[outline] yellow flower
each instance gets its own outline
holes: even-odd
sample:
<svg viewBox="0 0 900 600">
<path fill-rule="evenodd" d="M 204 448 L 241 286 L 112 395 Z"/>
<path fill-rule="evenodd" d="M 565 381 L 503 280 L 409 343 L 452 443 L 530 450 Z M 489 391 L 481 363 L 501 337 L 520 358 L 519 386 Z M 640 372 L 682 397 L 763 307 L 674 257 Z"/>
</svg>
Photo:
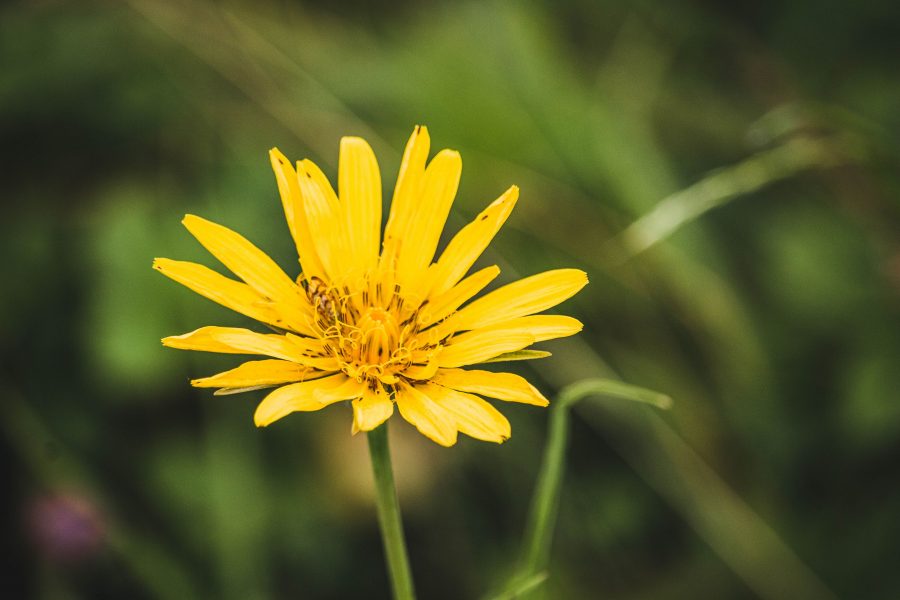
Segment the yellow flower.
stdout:
<svg viewBox="0 0 900 600">
<path fill-rule="evenodd" d="M 499 268 L 492 265 L 465 276 L 509 215 L 518 197 L 518 187 L 511 187 L 455 235 L 434 263 L 436 249 L 460 180 L 461 160 L 457 151 L 442 150 L 426 165 L 430 144 L 426 127 L 416 127 L 405 149 L 382 242 L 382 195 L 380 174 L 373 151 L 362 138 L 348 137 L 341 139 L 337 195 L 321 170 L 308 159 L 293 166 L 276 148 L 269 153 L 302 271 L 294 281 L 267 255 L 236 232 L 191 214 L 182 222 L 198 241 L 242 281 L 233 280 L 199 264 L 156 258 L 154 268 L 205 297 L 270 326 L 277 333 L 261 334 L 247 329 L 209 326 L 183 335 L 163 338 L 163 345 L 179 349 L 266 356 L 222 373 L 192 381 L 193 386 L 220 388 L 216 394 L 275 387 L 256 408 L 255 423 L 264 427 L 294 411 L 313 411 L 341 401 L 352 401 L 353 433 L 372 430 L 393 415 L 395 404 L 401 415 L 427 437 L 444 446 L 454 445 L 458 431 L 484 441 L 501 442 L 510 436 L 510 425 L 503 415 L 479 396 L 543 406 L 549 402 L 521 376 L 462 367 L 488 362 L 542 357 L 549 353 L 525 349 L 536 342 L 576 334 L 583 325 L 573 317 L 537 314 L 571 297 L 588 282 L 585 272 L 571 268 L 549 271 L 514 282 L 465 304 L 499 275 Z"/>
</svg>

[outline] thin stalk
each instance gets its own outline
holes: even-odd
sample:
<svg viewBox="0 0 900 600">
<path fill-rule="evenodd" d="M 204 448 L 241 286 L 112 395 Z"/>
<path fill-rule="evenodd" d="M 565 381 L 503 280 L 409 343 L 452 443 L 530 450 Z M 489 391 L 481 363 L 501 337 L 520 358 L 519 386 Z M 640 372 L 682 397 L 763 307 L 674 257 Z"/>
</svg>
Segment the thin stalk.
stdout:
<svg viewBox="0 0 900 600">
<path fill-rule="evenodd" d="M 388 438 L 387 422 L 368 433 L 368 441 L 375 485 L 377 512 L 393 593 L 394 600 L 415 600 L 415 594 L 404 537 L 399 505 L 395 487 Z"/>
<path fill-rule="evenodd" d="M 540 573 L 546 566 L 558 508 L 559 497 L 564 471 L 564 460 L 568 439 L 569 405 L 561 402 L 551 409 L 548 439 L 526 527 L 520 573 L 525 576 L 533 576 Z"/>
<path fill-rule="evenodd" d="M 671 399 L 663 394 L 610 379 L 585 379 L 565 387 L 551 406 L 547 441 L 527 521 L 518 570 L 501 593 L 492 597 L 492 600 L 504 600 L 508 598 L 533 598 L 546 579 L 551 544 L 556 522 L 563 478 L 570 420 L 570 407 L 588 396 L 604 396 L 644 403 L 663 409 L 671 407 Z"/>
</svg>

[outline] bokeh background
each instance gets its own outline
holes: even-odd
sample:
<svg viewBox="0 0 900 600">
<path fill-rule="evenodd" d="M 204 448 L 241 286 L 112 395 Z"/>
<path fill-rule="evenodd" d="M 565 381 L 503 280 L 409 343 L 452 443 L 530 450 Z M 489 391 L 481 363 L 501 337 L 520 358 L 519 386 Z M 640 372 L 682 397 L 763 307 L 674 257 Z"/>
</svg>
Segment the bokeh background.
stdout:
<svg viewBox="0 0 900 600">
<path fill-rule="evenodd" d="M 900 598 L 900 159 L 900 4 L 888 1 L 709 2 L 605 1 L 323 3 L 162 1 L 6 2 L 0 9 L 0 133 L 3 175 L 0 278 L 0 449 L 2 476 L 0 595 L 7 598 L 387 598 L 389 594 L 370 489 L 365 439 L 350 436 L 350 411 L 343 406 L 254 429 L 251 414 L 263 392 L 222 398 L 190 388 L 187 379 L 233 366 L 234 359 L 164 350 L 158 339 L 208 324 L 251 325 L 150 270 L 155 255 L 214 263 L 178 223 L 184 212 L 197 213 L 240 230 L 291 271 L 297 268 L 266 153 L 274 145 L 293 158 L 310 157 L 334 176 L 340 135 L 363 135 L 374 145 L 390 190 L 403 145 L 415 123 L 428 124 L 434 146 L 460 149 L 465 167 L 450 233 L 514 182 L 523 189 L 519 206 L 483 261 L 501 265 L 503 282 L 551 267 L 578 266 L 589 272 L 592 284 L 562 308 L 587 323 L 580 338 L 544 344 L 554 357 L 514 366 L 550 396 L 580 377 L 613 377 L 669 393 L 676 403 L 667 413 L 616 402 L 586 402 L 576 412 L 546 595 L 547 599 Z M 515 435 L 502 447 L 466 440 L 442 450 L 396 419 L 391 431 L 414 573 L 422 598 L 479 598 L 500 587 L 514 566 L 546 434 L 547 411 L 506 405 Z"/>
</svg>

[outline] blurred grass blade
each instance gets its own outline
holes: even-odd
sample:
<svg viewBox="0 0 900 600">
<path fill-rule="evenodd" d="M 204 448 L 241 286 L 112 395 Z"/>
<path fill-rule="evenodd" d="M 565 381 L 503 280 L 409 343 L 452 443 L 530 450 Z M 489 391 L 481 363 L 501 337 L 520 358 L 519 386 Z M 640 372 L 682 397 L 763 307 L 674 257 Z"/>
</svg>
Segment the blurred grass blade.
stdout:
<svg viewBox="0 0 900 600">
<path fill-rule="evenodd" d="M 589 396 L 604 396 L 628 400 L 664 408 L 671 406 L 671 400 L 667 395 L 609 379 L 587 379 L 575 383 L 563 389 L 551 406 L 548 438 L 542 463 L 526 526 L 521 560 L 518 572 L 500 597 L 516 597 L 525 593 L 525 584 L 546 570 L 558 508 L 558 504 L 563 476 L 565 455 L 568 440 L 569 412 L 571 406 Z M 526 589 L 535 589 L 545 577 Z"/>
<path fill-rule="evenodd" d="M 847 161 L 828 142 L 799 136 L 779 146 L 759 153 L 736 165 L 719 170 L 696 183 L 665 198 L 651 211 L 638 219 L 612 240 L 606 248 L 614 263 L 624 262 L 668 238 L 683 226 L 695 220 L 710 210 L 742 195 L 746 195 L 774 182 L 785 179 L 805 170 L 835 166 Z"/>
<path fill-rule="evenodd" d="M 288 54 L 250 22 L 255 19 L 265 26 L 266 16 L 258 17 L 259 11 L 241 10 L 236 6 L 225 9 L 200 2 L 172 2 L 168 0 L 127 0 L 132 9 L 185 48 L 240 91 L 263 112 L 279 123 L 316 154 L 320 162 L 335 167 L 330 134 L 325 134 L 325 128 L 341 123 L 341 129 L 351 129 L 377 145 L 381 154 L 398 153 L 398 149 L 385 140 L 343 100 L 294 57 Z M 280 83 L 287 81 L 300 86 L 304 103 L 298 103 Z M 310 105 L 317 105 L 315 119 L 311 119 L 300 107 L 310 110 Z M 207 42 L 208 38 L 216 41 L 212 46 Z"/>
<path fill-rule="evenodd" d="M 497 595 L 490 596 L 488 600 L 513 600 L 535 589 L 547 579 L 548 573 L 545 571 L 524 579 L 517 579 L 511 584 L 504 591 Z"/>
<path fill-rule="evenodd" d="M 804 564 L 779 536 L 690 446 L 684 439 L 653 411 L 628 409 L 615 403 L 591 403 L 579 407 L 579 412 L 591 426 L 603 433 L 617 451 L 642 478 L 674 507 L 698 534 L 759 598 L 770 600 L 792 599 L 801 600 L 836 600 L 835 596 L 808 566 Z"/>
<path fill-rule="evenodd" d="M 654 412 L 635 404 L 626 405 L 616 402 L 592 402 L 579 406 L 579 412 L 588 424 L 600 431 L 617 452 L 644 481 L 667 501 L 709 546 L 716 555 L 759 597 L 765 600 L 797 599 L 834 600 L 836 596 L 779 534 L 735 492 L 671 425 Z M 563 347 L 557 349 L 556 356 L 569 359 L 557 361 L 554 366 L 534 362 L 535 367 L 551 383 L 562 385 L 584 374 L 586 369 L 602 369 L 614 376 L 614 372 L 597 352 L 582 340 L 571 337 Z"/>
</svg>

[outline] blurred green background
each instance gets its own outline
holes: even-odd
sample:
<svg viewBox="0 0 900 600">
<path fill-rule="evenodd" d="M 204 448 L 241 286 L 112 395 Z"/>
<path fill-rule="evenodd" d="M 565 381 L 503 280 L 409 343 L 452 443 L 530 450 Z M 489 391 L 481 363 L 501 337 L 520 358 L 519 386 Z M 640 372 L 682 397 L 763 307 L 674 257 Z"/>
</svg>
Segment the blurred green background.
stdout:
<svg viewBox="0 0 900 600">
<path fill-rule="evenodd" d="M 612 376 L 673 395 L 676 406 L 665 413 L 612 402 L 586 404 L 576 411 L 546 595 L 547 599 L 900 598 L 900 175 L 900 4 L 886 1 L 705 2 L 613 1 L 310 4 L 129 0 L 122 2 L 9 1 L 0 8 L 0 136 L 2 140 L 3 210 L 0 222 L 0 370 L 2 482 L 0 589 L 7 598 L 387 598 L 389 591 L 371 495 L 365 439 L 349 435 L 351 416 L 345 406 L 288 418 L 265 430 L 253 428 L 252 413 L 263 392 L 222 398 L 189 387 L 188 379 L 236 365 L 235 359 L 164 350 L 158 339 L 208 324 L 251 325 L 150 270 L 155 255 L 215 264 L 180 226 L 181 214 L 192 212 L 236 228 L 294 273 L 296 264 L 266 153 L 274 145 L 293 158 L 310 157 L 334 177 L 340 135 L 363 135 L 377 150 L 387 190 L 395 180 L 400 151 L 415 123 L 428 124 L 434 146 L 460 149 L 465 166 L 450 233 L 514 182 L 523 189 L 519 206 L 483 261 L 501 265 L 503 283 L 550 267 L 577 266 L 590 272 L 591 285 L 561 308 L 587 324 L 580 338 L 544 344 L 554 357 L 516 366 L 549 396 L 579 377 Z M 422 599 L 478 598 L 501 585 L 514 565 L 545 438 L 547 411 L 506 405 L 515 435 L 502 447 L 466 440 L 443 450 L 395 419 L 391 431 L 413 569 Z"/>
</svg>

